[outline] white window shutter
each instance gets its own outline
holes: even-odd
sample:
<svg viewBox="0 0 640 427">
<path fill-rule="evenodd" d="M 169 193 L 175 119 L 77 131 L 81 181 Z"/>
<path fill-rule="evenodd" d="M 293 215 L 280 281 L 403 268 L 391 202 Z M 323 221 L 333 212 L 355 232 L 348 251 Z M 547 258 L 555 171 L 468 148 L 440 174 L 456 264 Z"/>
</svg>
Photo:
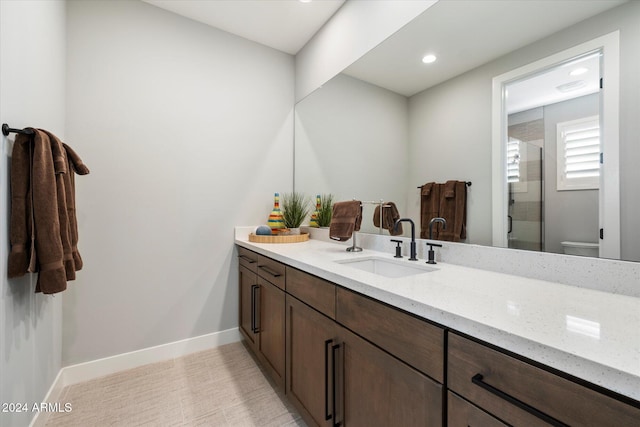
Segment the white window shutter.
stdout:
<svg viewBox="0 0 640 427">
<path fill-rule="evenodd" d="M 600 132 L 598 115 L 557 124 L 557 191 L 572 190 L 598 189 L 600 172 Z"/>
</svg>

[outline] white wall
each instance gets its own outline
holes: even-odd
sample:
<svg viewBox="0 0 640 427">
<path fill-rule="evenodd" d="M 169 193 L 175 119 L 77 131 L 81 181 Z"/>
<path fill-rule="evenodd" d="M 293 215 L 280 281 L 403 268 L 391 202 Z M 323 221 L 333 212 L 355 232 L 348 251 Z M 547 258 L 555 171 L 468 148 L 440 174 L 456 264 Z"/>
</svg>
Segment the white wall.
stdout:
<svg viewBox="0 0 640 427">
<path fill-rule="evenodd" d="M 266 223 L 275 191 L 292 191 L 294 72 L 293 57 L 190 20 L 139 1 L 75 1 L 68 4 L 67 138 L 91 170 L 91 174 L 78 180 L 79 247 L 86 265 L 64 299 L 63 364 L 68 365 L 237 327 L 237 265 L 234 258 L 233 225 Z"/>
<path fill-rule="evenodd" d="M 453 79 L 409 98 L 409 181 L 411 190 L 408 195 L 408 208 L 411 218 L 420 218 L 420 192 L 416 187 L 428 182 L 445 182 L 449 180 L 472 181 L 467 193 L 467 241 L 482 245 L 491 245 L 491 167 L 490 134 L 484 135 L 473 131 L 486 128 L 490 131 L 491 115 L 490 105 L 486 99 L 490 94 L 491 84 L 487 84 L 486 75 L 477 75 L 472 72 L 464 78 Z"/>
<path fill-rule="evenodd" d="M 406 97 L 345 75 L 339 74 L 296 106 L 295 129 L 296 144 L 295 189 L 311 196 L 316 194 L 333 193 L 337 202 L 355 198 L 366 201 L 377 201 L 381 199 L 395 202 L 401 215 L 405 213 L 405 197 L 407 185 L 408 105 Z M 373 223 L 374 205 L 364 205 L 363 210 L 362 232 L 378 232 Z"/>
<path fill-rule="evenodd" d="M 576 45 L 619 29 L 621 40 L 620 44 L 621 70 L 620 81 L 621 111 L 620 122 L 621 240 L 621 259 L 640 261 L 640 227 L 635 226 L 640 205 L 637 196 L 637 184 L 640 180 L 640 146 L 637 142 L 640 134 L 640 103 L 640 89 L 637 78 L 640 73 L 640 30 L 640 2 L 630 2 L 575 25 L 569 28 L 418 94 L 410 98 L 410 182 L 453 178 L 472 180 L 474 185 L 469 189 L 468 222 L 468 241 L 491 245 L 491 83 L 493 77 Z M 419 213 L 418 194 L 409 193 L 409 209 L 418 208 L 412 215 L 417 217 Z"/>
<path fill-rule="evenodd" d="M 437 2 L 437 0 L 380 0 L 376 1 L 347 1 L 304 47 L 296 56 L 296 101 L 299 101 L 343 70 L 370 50 Z"/>
<path fill-rule="evenodd" d="M 30 126 L 46 128 L 61 137 L 65 138 L 65 1 L 0 1 L 0 121 L 16 128 Z M 2 207 L 0 211 L 0 403 L 21 402 L 30 404 L 42 402 L 61 366 L 61 351 L 62 295 L 48 296 L 34 293 L 36 276 L 7 280 L 6 265 L 9 247 L 8 235 L 10 156 L 14 134 L 8 138 L 2 136 L 0 162 L 0 198 Z M 0 426 L 17 426 L 28 425 L 33 415 L 29 409 L 27 413 L 15 413 L 0 412 Z"/>
</svg>

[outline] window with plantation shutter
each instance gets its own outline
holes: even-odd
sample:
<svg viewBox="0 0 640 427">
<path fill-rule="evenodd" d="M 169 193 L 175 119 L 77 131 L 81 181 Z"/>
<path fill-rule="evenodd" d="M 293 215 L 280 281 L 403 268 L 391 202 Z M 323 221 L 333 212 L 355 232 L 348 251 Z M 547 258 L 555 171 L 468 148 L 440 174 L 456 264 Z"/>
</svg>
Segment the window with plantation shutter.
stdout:
<svg viewBox="0 0 640 427">
<path fill-rule="evenodd" d="M 526 153 L 526 149 L 525 145 L 521 140 L 511 137 L 510 136 L 507 145 L 507 179 L 510 186 L 511 192 L 526 192 L 527 188 Z"/>
<path fill-rule="evenodd" d="M 557 125 L 557 191 L 573 190 L 598 189 L 600 176 L 600 137 L 599 116 L 594 116 L 581 119 L 559 123 Z"/>
</svg>

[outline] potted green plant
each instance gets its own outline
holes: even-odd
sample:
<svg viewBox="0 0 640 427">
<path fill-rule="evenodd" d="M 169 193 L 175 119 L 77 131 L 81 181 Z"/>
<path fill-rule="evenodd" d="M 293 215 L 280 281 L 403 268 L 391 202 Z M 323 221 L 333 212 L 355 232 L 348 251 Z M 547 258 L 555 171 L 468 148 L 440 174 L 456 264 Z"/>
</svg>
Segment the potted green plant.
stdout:
<svg viewBox="0 0 640 427">
<path fill-rule="evenodd" d="M 291 234 L 300 234 L 300 226 L 306 218 L 309 213 L 310 209 L 309 207 L 310 201 L 309 197 L 294 191 L 295 192 L 282 194 L 282 214 L 285 227 L 289 228 Z"/>
<path fill-rule="evenodd" d="M 331 222 L 332 215 L 333 201 L 333 194 L 323 194 L 320 198 L 320 205 L 318 209 L 317 208 L 316 219 L 319 227 L 329 227 Z"/>
</svg>

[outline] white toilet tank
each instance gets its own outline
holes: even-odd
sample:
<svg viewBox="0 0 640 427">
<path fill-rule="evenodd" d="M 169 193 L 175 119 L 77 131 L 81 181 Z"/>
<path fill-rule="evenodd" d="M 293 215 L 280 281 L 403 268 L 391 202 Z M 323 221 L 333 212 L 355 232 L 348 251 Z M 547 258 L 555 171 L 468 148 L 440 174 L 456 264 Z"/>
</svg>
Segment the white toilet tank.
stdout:
<svg viewBox="0 0 640 427">
<path fill-rule="evenodd" d="M 599 243 L 582 242 L 564 241 L 560 243 L 563 247 L 563 249 L 565 254 L 574 255 L 594 257 L 599 257 Z"/>
</svg>

